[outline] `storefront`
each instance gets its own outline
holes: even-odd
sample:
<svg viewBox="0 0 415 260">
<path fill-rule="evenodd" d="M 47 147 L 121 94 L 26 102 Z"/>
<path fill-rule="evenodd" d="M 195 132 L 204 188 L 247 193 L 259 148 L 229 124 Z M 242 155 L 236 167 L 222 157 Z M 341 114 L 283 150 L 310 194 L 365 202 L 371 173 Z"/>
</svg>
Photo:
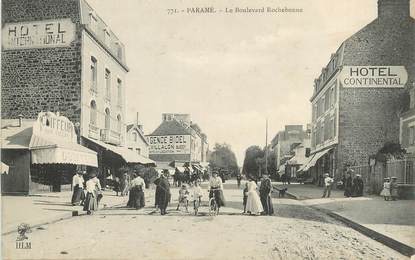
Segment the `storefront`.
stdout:
<svg viewBox="0 0 415 260">
<path fill-rule="evenodd" d="M 98 155 L 98 177 L 101 183 L 101 186 L 105 187 L 111 184 L 106 180 L 110 179 L 114 179 L 116 177 L 121 177 L 121 169 L 129 168 L 130 170 L 134 168 L 135 165 L 139 164 L 148 167 L 155 167 L 156 163 L 152 160 L 145 157 L 125 147 L 112 145 L 101 141 L 89 138 L 82 137 L 82 141 L 83 145 L 95 151 Z"/>
<path fill-rule="evenodd" d="M 24 120 L 20 119 L 2 120 L 1 139 L 1 160 L 10 167 L 8 174 L 2 174 L 2 192 L 7 193 L 30 194 L 40 192 L 58 192 L 62 190 L 71 190 L 72 177 L 78 168 L 82 168 L 90 171 L 98 166 L 97 153 L 82 146 L 77 143 L 77 137 L 74 124 L 67 118 L 51 112 L 41 112 L 38 116 L 37 120 Z"/>
</svg>

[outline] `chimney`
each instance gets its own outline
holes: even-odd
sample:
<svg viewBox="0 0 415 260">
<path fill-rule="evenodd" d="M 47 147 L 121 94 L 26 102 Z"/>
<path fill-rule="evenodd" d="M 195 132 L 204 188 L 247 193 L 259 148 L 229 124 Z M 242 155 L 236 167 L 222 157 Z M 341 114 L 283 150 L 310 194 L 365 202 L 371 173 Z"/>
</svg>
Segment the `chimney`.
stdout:
<svg viewBox="0 0 415 260">
<path fill-rule="evenodd" d="M 139 125 L 139 112 L 136 112 L 136 125 Z"/>
<path fill-rule="evenodd" d="M 407 19 L 410 15 L 410 0 L 378 0 L 378 18 L 384 20 L 388 20 Z"/>
</svg>

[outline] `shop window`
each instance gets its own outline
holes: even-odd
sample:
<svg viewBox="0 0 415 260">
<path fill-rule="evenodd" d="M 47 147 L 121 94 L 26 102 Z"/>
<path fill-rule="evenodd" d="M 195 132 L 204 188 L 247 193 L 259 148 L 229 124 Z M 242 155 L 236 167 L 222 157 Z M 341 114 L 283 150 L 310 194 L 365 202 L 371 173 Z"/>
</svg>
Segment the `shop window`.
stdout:
<svg viewBox="0 0 415 260">
<path fill-rule="evenodd" d="M 91 72 L 91 89 L 95 91 L 97 91 L 97 61 L 95 57 L 91 56 L 91 63 L 90 68 Z"/>
<path fill-rule="evenodd" d="M 105 69 L 105 80 L 106 84 L 105 82 L 106 90 L 106 97 L 109 101 L 111 97 L 111 72 L 107 69 Z"/>
<path fill-rule="evenodd" d="M 117 127 L 118 133 L 121 133 L 122 128 L 122 124 L 121 115 L 117 115 Z"/>
<path fill-rule="evenodd" d="M 109 129 L 108 130 L 110 129 L 111 121 L 110 111 L 109 108 L 106 108 L 105 111 L 105 129 Z"/>
<path fill-rule="evenodd" d="M 97 110 L 96 103 L 93 99 L 93 101 L 91 101 L 90 106 L 90 124 L 92 125 L 96 125 L 97 121 Z"/>
</svg>

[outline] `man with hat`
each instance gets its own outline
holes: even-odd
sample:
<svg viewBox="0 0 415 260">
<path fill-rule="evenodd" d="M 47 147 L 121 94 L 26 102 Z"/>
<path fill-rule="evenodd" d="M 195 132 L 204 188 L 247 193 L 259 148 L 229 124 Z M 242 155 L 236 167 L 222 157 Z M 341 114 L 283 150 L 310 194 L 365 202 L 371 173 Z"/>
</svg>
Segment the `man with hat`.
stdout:
<svg viewBox="0 0 415 260">
<path fill-rule="evenodd" d="M 272 188 L 272 184 L 268 174 L 264 174 L 260 186 L 260 199 L 264 210 L 263 215 L 273 215 L 274 211 L 271 196 Z"/>
<path fill-rule="evenodd" d="M 329 198 L 331 193 L 331 188 L 333 181 L 334 183 L 333 177 L 332 179 L 328 173 L 325 173 L 324 176 L 325 176 L 324 181 L 324 191 L 322 197 L 323 198 L 325 198 L 327 194 L 327 198 Z"/>
<path fill-rule="evenodd" d="M 155 199 L 155 203 L 160 209 L 161 215 L 163 215 L 167 214 L 166 212 L 167 206 L 170 201 L 171 196 L 170 189 L 170 185 L 167 178 L 168 178 L 169 174 L 168 170 L 163 170 L 163 172 L 160 176 L 155 182 L 156 186 Z"/>
</svg>

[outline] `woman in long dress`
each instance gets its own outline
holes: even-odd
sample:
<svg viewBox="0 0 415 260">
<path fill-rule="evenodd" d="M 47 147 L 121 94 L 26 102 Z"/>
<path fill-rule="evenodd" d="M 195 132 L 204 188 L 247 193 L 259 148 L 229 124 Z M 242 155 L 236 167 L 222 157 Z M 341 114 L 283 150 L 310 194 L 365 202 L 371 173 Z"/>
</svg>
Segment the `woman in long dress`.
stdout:
<svg viewBox="0 0 415 260">
<path fill-rule="evenodd" d="M 91 174 L 89 179 L 86 183 L 86 192 L 87 192 L 83 210 L 87 212 L 88 216 L 89 215 L 94 211 L 98 210 L 98 202 L 97 198 L 98 196 L 98 192 L 101 191 L 101 187 L 99 179 L 97 178 L 95 174 Z"/>
<path fill-rule="evenodd" d="M 257 186 L 255 182 L 251 180 L 248 184 L 248 195 L 246 207 L 246 210 L 248 213 L 257 215 L 263 212 L 264 211 L 262 205 L 260 198 L 256 190 L 257 188 Z"/>
</svg>

